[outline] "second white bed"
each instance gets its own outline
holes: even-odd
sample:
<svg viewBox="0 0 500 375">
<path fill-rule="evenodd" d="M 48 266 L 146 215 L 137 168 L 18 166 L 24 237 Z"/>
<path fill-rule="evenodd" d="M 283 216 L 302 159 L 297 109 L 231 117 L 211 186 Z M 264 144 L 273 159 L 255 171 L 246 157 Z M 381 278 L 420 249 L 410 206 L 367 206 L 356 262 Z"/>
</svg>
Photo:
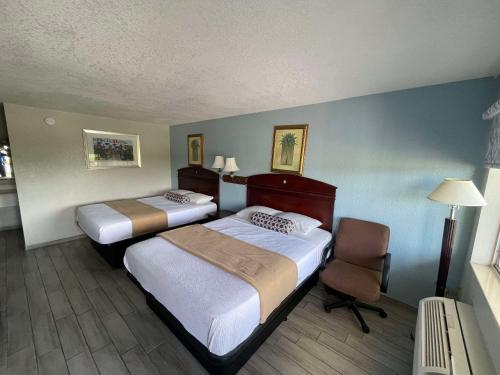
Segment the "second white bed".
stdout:
<svg viewBox="0 0 500 375">
<path fill-rule="evenodd" d="M 212 353 L 219 356 L 226 354 L 235 348 L 248 337 L 259 324 L 260 316 L 260 305 L 258 293 L 254 287 L 237 277 L 181 249 L 161 238 L 156 237 L 131 246 L 127 249 L 124 260 L 125 267 L 137 279 L 144 289 L 150 293 L 183 324 L 184 328 L 189 332 Z M 245 220 L 232 216 L 206 224 L 209 228 L 265 249 L 285 255 L 294 261 L 298 268 L 297 287 L 320 265 L 323 249 L 331 239 L 331 233 L 316 228 L 307 235 L 283 234 L 258 227 Z"/>
<path fill-rule="evenodd" d="M 91 238 L 95 241 L 101 244 L 109 244 L 128 239 L 132 237 L 132 224 L 131 219 L 103 203 L 98 203 L 78 207 L 76 214 L 76 220 L 81 229 Z M 138 199 L 138 201 L 149 205 L 156 208 L 164 210 L 168 216 L 168 227 L 170 228 L 201 220 L 207 217 L 209 213 L 217 211 L 217 205 L 211 202 L 200 204 L 182 204 L 169 200 L 162 196 L 155 196 Z"/>
</svg>

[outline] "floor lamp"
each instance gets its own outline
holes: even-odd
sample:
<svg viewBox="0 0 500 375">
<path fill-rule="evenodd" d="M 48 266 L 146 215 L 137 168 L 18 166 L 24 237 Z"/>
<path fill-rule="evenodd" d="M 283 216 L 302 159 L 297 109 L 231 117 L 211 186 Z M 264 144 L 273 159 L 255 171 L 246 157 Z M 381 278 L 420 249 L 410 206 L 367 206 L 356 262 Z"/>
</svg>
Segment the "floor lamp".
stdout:
<svg viewBox="0 0 500 375">
<path fill-rule="evenodd" d="M 450 216 L 445 219 L 437 283 L 435 295 L 443 297 L 445 293 L 446 285 L 452 252 L 455 229 L 456 219 L 455 221 L 456 211 L 462 206 L 483 206 L 487 203 L 472 181 L 468 180 L 450 179 L 446 178 L 432 193 L 428 194 L 428 199 L 438 202 L 448 204 L 450 208 Z"/>
</svg>

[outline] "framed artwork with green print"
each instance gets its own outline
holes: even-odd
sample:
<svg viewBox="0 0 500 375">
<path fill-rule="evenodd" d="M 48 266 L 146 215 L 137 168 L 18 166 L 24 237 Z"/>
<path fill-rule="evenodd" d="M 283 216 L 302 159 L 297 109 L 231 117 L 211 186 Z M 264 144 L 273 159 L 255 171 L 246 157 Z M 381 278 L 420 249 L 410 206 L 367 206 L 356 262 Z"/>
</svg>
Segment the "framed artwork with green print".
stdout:
<svg viewBox="0 0 500 375">
<path fill-rule="evenodd" d="M 300 125 L 289 125 L 275 126 L 274 129 L 273 146 L 271 170 L 272 172 L 276 172 L 296 174 L 302 176 L 303 172 L 304 158 L 306 147 L 308 128 L 308 124 L 302 124 Z"/>
<path fill-rule="evenodd" d="M 191 134 L 187 136 L 188 158 L 188 166 L 194 166 L 203 167 L 203 158 L 204 146 L 203 148 L 204 139 L 203 134 Z"/>
</svg>

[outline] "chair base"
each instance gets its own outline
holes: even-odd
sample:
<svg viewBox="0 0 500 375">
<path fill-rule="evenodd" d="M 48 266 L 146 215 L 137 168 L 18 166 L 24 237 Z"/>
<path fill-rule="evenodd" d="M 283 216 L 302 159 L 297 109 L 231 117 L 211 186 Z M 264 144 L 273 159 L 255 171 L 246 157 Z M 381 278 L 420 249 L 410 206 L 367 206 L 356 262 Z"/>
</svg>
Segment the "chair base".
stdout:
<svg viewBox="0 0 500 375">
<path fill-rule="evenodd" d="M 354 298 L 349 298 L 340 301 L 329 304 L 325 304 L 324 308 L 326 312 L 330 312 L 333 309 L 337 308 L 348 307 L 352 311 L 359 322 L 364 333 L 369 333 L 370 330 L 359 310 L 359 308 L 368 309 L 366 310 L 374 311 L 379 313 L 380 317 L 385 318 L 387 317 L 387 313 L 381 308 L 358 301 Z"/>
</svg>

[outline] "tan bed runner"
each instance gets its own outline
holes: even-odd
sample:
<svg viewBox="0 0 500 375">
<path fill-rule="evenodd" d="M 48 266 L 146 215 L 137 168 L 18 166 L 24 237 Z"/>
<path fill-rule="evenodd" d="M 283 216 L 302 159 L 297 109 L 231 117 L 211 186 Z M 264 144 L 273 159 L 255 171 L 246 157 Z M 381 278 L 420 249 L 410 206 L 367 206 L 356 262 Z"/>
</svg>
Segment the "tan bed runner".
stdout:
<svg viewBox="0 0 500 375">
<path fill-rule="evenodd" d="M 132 223 L 132 235 L 133 237 L 152 232 L 162 230 L 168 227 L 168 217 L 165 211 L 151 206 L 133 199 L 124 199 L 120 200 L 103 202 L 113 209 L 128 217 Z"/>
<path fill-rule="evenodd" d="M 249 283 L 257 289 L 260 300 L 260 322 L 264 323 L 273 310 L 295 289 L 297 281 L 297 266 L 295 262 L 283 255 L 266 250 L 197 224 L 172 230 L 157 235 L 169 241 L 178 247 L 217 266 Z"/>
</svg>

